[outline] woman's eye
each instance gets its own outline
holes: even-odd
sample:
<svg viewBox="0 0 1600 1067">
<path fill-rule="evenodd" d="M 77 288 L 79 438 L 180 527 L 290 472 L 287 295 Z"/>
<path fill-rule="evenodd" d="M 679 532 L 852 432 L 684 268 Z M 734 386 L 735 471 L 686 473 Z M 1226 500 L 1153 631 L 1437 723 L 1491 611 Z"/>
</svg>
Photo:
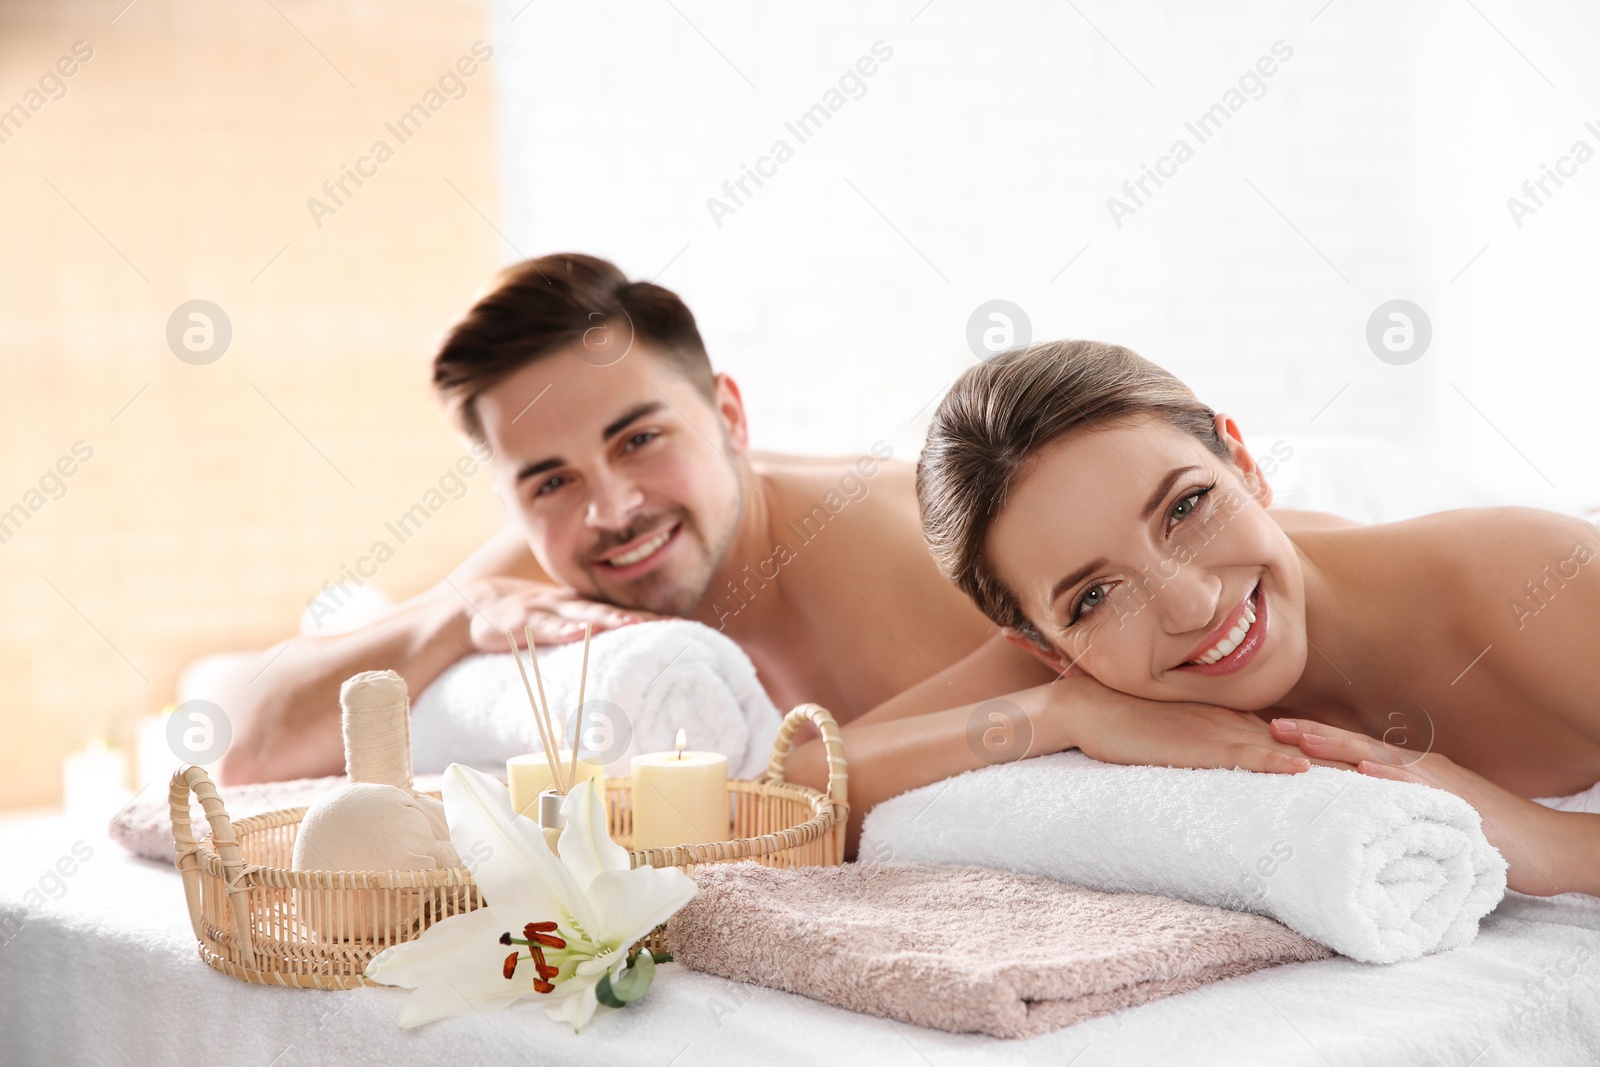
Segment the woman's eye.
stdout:
<svg viewBox="0 0 1600 1067">
<path fill-rule="evenodd" d="M 1087 588 L 1076 602 L 1069 624 L 1075 623 L 1087 613 L 1104 602 L 1109 594 L 1109 583 L 1100 583 Z"/>
<path fill-rule="evenodd" d="M 1213 485 L 1197 489 L 1178 501 L 1174 506 L 1172 512 L 1174 523 L 1186 520 L 1198 509 L 1200 501 L 1215 488 L 1215 482 Z"/>
</svg>

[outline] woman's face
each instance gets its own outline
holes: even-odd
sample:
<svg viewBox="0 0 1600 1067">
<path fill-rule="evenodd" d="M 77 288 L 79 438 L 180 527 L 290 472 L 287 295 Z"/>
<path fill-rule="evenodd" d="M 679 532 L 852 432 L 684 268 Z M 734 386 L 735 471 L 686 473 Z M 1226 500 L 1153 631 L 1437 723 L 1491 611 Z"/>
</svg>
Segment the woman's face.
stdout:
<svg viewBox="0 0 1600 1067">
<path fill-rule="evenodd" d="M 1300 679 L 1306 660 L 1304 585 L 1299 557 L 1285 533 L 1264 509 L 1272 502 L 1269 489 L 1230 417 L 1217 415 L 1218 430 L 1234 455 L 1231 463 L 1212 454 L 1199 440 L 1150 415 L 1071 433 L 1030 457 L 989 534 L 986 555 L 998 578 L 1018 596 L 1023 612 L 1053 648 L 1040 657 L 1089 675 L 1112 689 L 1149 699 L 1209 703 L 1248 711 L 1271 707 Z"/>
</svg>

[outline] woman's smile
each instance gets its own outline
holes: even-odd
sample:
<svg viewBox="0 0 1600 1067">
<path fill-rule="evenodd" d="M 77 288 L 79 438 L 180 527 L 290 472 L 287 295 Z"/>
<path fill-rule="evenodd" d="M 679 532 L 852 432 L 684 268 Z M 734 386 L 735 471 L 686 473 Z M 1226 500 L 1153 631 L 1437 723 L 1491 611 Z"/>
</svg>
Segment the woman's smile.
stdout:
<svg viewBox="0 0 1600 1067">
<path fill-rule="evenodd" d="M 1252 590 L 1201 643 L 1189 659 L 1172 669 L 1213 676 L 1229 674 L 1242 669 L 1252 661 L 1265 643 L 1269 630 L 1269 613 L 1259 580 Z"/>
</svg>

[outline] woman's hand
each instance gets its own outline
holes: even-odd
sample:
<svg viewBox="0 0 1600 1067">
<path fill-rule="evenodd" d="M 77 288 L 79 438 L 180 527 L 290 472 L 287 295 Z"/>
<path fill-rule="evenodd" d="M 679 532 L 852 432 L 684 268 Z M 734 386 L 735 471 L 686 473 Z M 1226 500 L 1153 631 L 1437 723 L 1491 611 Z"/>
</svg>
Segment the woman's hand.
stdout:
<svg viewBox="0 0 1600 1067">
<path fill-rule="evenodd" d="M 1103 691 L 1074 710 L 1071 731 L 1073 743 L 1086 755 L 1103 762 L 1204 769 L 1233 768 L 1272 773 L 1295 773 L 1309 769 L 1313 764 L 1354 769 L 1338 755 L 1304 754 L 1293 741 L 1275 738 L 1267 724 L 1254 714 L 1206 704 L 1150 701 L 1103 687 Z"/>
<path fill-rule="evenodd" d="M 1508 861 L 1508 887 L 1518 892 L 1540 896 L 1572 891 L 1591 892 L 1592 881 L 1571 878 L 1567 873 L 1586 850 L 1593 850 L 1592 836 L 1596 833 L 1595 819 L 1576 818 L 1517 795 L 1454 762 L 1439 752 L 1417 752 L 1358 733 L 1302 719 L 1274 719 L 1270 726 L 1273 735 L 1310 756 L 1343 761 L 1369 776 L 1429 785 L 1457 795 L 1478 809 L 1486 836 Z"/>
</svg>

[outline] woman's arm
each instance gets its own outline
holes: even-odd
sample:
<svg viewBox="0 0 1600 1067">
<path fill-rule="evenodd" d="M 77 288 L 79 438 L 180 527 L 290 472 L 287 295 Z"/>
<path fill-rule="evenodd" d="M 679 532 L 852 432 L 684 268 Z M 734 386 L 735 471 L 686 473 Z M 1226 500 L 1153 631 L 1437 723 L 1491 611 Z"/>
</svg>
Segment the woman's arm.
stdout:
<svg viewBox="0 0 1600 1067">
<path fill-rule="evenodd" d="M 907 791 L 983 766 L 1076 748 L 1104 762 L 1202 768 L 1234 768 L 1291 774 L 1317 763 L 1344 767 L 1340 762 L 1305 758 L 1294 745 L 1273 739 L 1266 723 L 1250 713 L 1201 704 L 1152 702 L 1109 689 L 1087 675 L 1071 675 L 1018 691 L 990 688 L 987 692 L 1007 694 L 931 711 L 924 709 L 931 693 L 952 691 L 941 682 L 939 690 L 911 690 L 842 728 L 849 772 L 850 821 L 847 831 L 847 854 L 854 855 L 865 814 L 875 805 Z M 827 786 L 826 754 L 820 739 L 796 746 L 788 765 L 788 778 L 820 790 Z M 981 680 L 968 676 L 988 662 L 980 656 L 950 680 L 970 696 Z"/>
<path fill-rule="evenodd" d="M 1600 657 L 1595 656 L 1595 635 L 1600 632 L 1600 529 L 1574 517 L 1528 508 L 1496 508 L 1475 515 L 1470 540 L 1462 537 L 1448 600 L 1440 603 L 1441 617 L 1460 630 L 1463 650 L 1483 650 L 1474 670 L 1493 677 L 1501 689 L 1524 695 L 1526 704 L 1504 708 L 1506 716 L 1539 713 L 1600 741 Z M 1463 797 L 1479 811 L 1486 835 L 1509 863 L 1508 882 L 1513 890 L 1537 896 L 1576 891 L 1600 896 L 1600 815 L 1555 811 L 1516 794 L 1434 751 L 1419 757 L 1415 751 L 1303 718 L 1273 721 L 1274 737 L 1297 742 L 1304 753 L 1341 759 L 1374 776 L 1435 786 Z"/>
<path fill-rule="evenodd" d="M 1419 757 L 1415 750 L 1391 745 L 1366 735 L 1302 719 L 1283 719 L 1272 722 L 1273 734 L 1284 739 L 1296 738 L 1306 754 L 1347 761 L 1361 773 L 1371 776 L 1432 786 L 1461 796 L 1479 812 L 1487 840 L 1499 850 L 1508 863 L 1507 886 L 1515 891 L 1540 897 L 1575 891 L 1600 897 L 1600 815 L 1554 810 L 1522 797 L 1457 764 L 1440 753 L 1430 751 Z"/>
</svg>

